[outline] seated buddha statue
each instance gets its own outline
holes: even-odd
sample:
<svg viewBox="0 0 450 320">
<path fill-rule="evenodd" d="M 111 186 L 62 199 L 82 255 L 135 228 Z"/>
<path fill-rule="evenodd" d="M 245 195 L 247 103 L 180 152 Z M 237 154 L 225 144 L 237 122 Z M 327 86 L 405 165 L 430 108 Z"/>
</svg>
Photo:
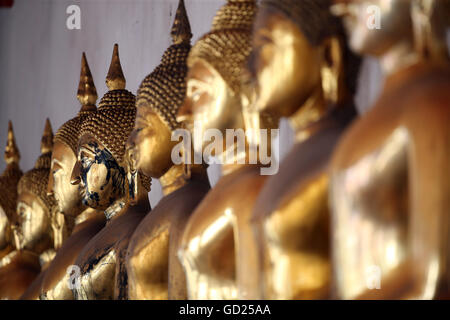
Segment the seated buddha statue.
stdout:
<svg viewBox="0 0 450 320">
<path fill-rule="evenodd" d="M 238 290 L 239 283 L 247 281 L 246 266 L 238 262 L 245 255 L 249 255 L 247 262 L 254 257 L 255 248 L 246 246 L 247 239 L 252 236 L 248 222 L 257 196 L 267 177 L 260 174 L 260 163 L 250 164 L 247 145 L 241 149 L 234 136 L 232 141 L 225 141 L 222 149 L 212 150 L 211 154 L 222 161 L 222 176 L 217 183 L 199 204 L 189 219 L 180 244 L 179 257 L 186 274 L 188 299 L 228 299 L 245 298 L 247 294 Z M 251 33 L 256 7 L 255 1 L 229 0 L 218 12 L 213 21 L 212 30 L 195 43 L 189 55 L 186 99 L 178 114 L 178 120 L 185 122 L 187 127 L 193 129 L 194 151 L 200 155 L 209 148 L 207 139 L 203 140 L 202 133 L 209 129 L 219 131 L 225 138 L 227 129 L 245 130 L 245 124 L 243 104 L 247 91 L 245 84 L 244 67 L 251 50 Z"/>
<path fill-rule="evenodd" d="M 248 272 L 248 287 L 244 290 L 256 294 L 252 298 L 275 299 L 325 299 L 330 297 L 331 263 L 329 243 L 329 219 L 328 192 L 329 178 L 327 167 L 335 146 L 343 131 L 357 114 L 353 101 L 359 64 L 359 59 L 350 52 L 346 45 L 343 29 L 339 20 L 330 14 L 330 0 L 262 0 L 257 14 L 253 36 L 253 50 L 249 62 L 249 70 L 256 95 L 254 106 L 257 110 L 266 112 L 277 118 L 286 117 L 295 134 L 295 140 L 292 149 L 281 163 L 278 174 L 270 176 L 258 196 L 251 220 L 258 255 L 256 264 L 251 264 L 243 259 L 242 263 L 253 266 Z"/>
<path fill-rule="evenodd" d="M 4 271 L 13 271 L 15 264 L 11 264 L 11 259 L 17 256 L 15 239 L 14 234 L 14 227 L 17 222 L 16 212 L 17 200 L 17 186 L 22 173 L 19 167 L 20 154 L 16 144 L 11 120 L 8 125 L 8 134 L 4 157 L 7 164 L 6 168 L 0 177 L 0 190 L 2 190 L 0 197 L 0 265 L 5 267 L 0 268 L 0 294 L 2 299 L 17 299 L 36 275 L 38 270 L 24 268 L 15 272 L 11 272 L 11 276 L 16 279 L 12 279 L 5 277 Z"/>
<path fill-rule="evenodd" d="M 188 167 L 183 163 L 175 164 L 170 156 L 177 142 L 171 140 L 173 130 L 181 128 L 181 124 L 176 119 L 176 114 L 184 99 L 186 90 L 187 58 L 191 48 L 190 41 L 192 35 L 183 0 L 180 0 L 171 33 L 173 42 L 165 52 L 159 66 L 143 80 L 137 95 L 137 114 L 135 128 L 129 140 L 136 154 L 135 160 L 137 169 L 161 182 L 164 196 L 150 214 L 143 219 L 134 233 L 128 248 L 127 267 L 130 299 L 187 299 L 187 294 L 185 274 L 177 256 L 177 249 L 186 224 L 192 212 L 210 188 L 205 165 L 195 164 Z"/>
<path fill-rule="evenodd" d="M 449 10 L 448 1 L 402 1 L 396 0 L 380 1 L 374 0 L 362 1 L 341 1 L 333 8 L 333 12 L 342 16 L 345 21 L 351 47 L 356 53 L 378 57 L 386 78 L 380 96 L 368 112 L 352 124 L 339 143 L 333 156 L 330 176 L 332 215 L 333 264 L 336 276 L 336 289 L 338 297 L 345 299 L 429 299 L 450 297 L 448 257 L 449 230 L 448 217 L 450 210 L 449 195 L 450 159 L 450 67 L 445 41 L 445 18 L 448 24 Z M 378 6 L 380 29 L 367 29 L 367 14 L 369 6 Z"/>
<path fill-rule="evenodd" d="M 75 299 L 127 299 L 127 275 L 125 265 L 126 250 L 130 239 L 137 226 L 150 209 L 148 194 L 150 187 L 150 179 L 142 175 L 140 180 L 142 184 L 141 189 L 141 194 L 136 195 L 137 205 L 129 205 L 127 174 L 129 170 L 126 158 L 126 141 L 133 128 L 136 114 L 135 97 L 131 92 L 125 90 L 126 83 L 120 63 L 117 43 L 114 48 L 111 64 L 106 80 L 109 91 L 103 96 L 96 111 L 88 115 L 81 124 L 78 142 L 77 155 L 77 161 L 73 169 L 71 183 L 79 186 L 83 204 L 95 210 L 102 210 L 106 218 L 106 225 L 83 247 L 74 263 L 79 269 L 79 276 L 74 280 L 74 284 L 71 288 Z"/>
<path fill-rule="evenodd" d="M 44 277 L 47 273 L 47 269 L 53 260 L 58 250 L 67 237 L 71 233 L 73 226 L 73 219 L 68 219 L 60 212 L 54 197 L 51 193 L 46 195 L 51 198 L 54 204 L 49 212 L 49 220 L 52 243 L 51 247 L 42 253 L 39 257 L 41 267 L 41 271 L 39 274 L 28 287 L 20 298 L 22 300 L 38 300 L 40 295 Z M 50 123 L 48 120 L 47 127 L 47 136 L 52 146 L 52 150 L 50 157 L 53 155 L 53 136 Z M 51 176 L 49 167 L 49 174 L 44 182 L 48 182 L 50 176 Z M 22 225 L 18 229 L 20 233 Z M 44 185 L 45 188 L 48 185 Z"/>
<path fill-rule="evenodd" d="M 17 201 L 17 185 L 22 174 L 22 172 L 19 167 L 20 155 L 19 151 L 16 145 L 12 124 L 10 120 L 8 127 L 7 145 L 6 145 L 4 158 L 7 164 L 6 168 L 0 177 L 0 190 L 2 190 L 2 194 L 0 194 L 0 260 L 15 249 L 14 239 L 12 230 L 12 226 L 16 220 L 15 216 Z"/>
<path fill-rule="evenodd" d="M 84 205 L 77 185 L 70 184 L 72 171 L 77 159 L 78 137 L 82 122 L 96 110 L 97 93 L 84 52 L 81 61 L 81 68 L 80 79 L 77 97 L 81 104 L 81 108 L 77 116 L 63 124 L 55 134 L 48 187 L 47 192 L 54 195 L 59 210 L 66 220 L 74 220 L 74 227 L 71 234 L 62 244 L 52 262 L 48 267 L 42 283 L 40 299 L 69 300 L 73 299 L 73 294 L 69 283 L 70 277 L 75 270 L 70 269 L 74 264 L 76 259 L 83 248 L 104 226 L 106 221 L 103 211 L 94 209 Z M 55 241 L 55 246 L 58 246 L 60 241 Z"/>
<path fill-rule="evenodd" d="M 18 299 L 25 293 L 34 282 L 39 282 L 36 278 L 47 265 L 54 255 L 53 240 L 53 233 L 51 227 L 52 215 L 55 211 L 55 201 L 53 197 L 46 194 L 45 187 L 48 182 L 53 135 L 50 123 L 47 119 L 41 143 L 41 155 L 36 162 L 34 168 L 24 174 L 19 180 L 18 187 L 17 211 L 15 224 L 13 230 L 16 249 L 2 259 L 0 263 L 0 298 L 5 299 Z M 28 295 L 22 298 L 34 298 Z"/>
</svg>

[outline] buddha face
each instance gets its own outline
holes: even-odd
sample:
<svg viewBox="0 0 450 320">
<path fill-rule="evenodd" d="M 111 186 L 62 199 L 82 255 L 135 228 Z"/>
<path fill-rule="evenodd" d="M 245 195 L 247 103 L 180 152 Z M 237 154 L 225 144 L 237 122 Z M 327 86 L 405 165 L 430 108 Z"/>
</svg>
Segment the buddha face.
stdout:
<svg viewBox="0 0 450 320">
<path fill-rule="evenodd" d="M 139 107 L 138 105 L 134 131 L 132 132 L 128 141 L 128 153 L 137 169 L 149 177 L 160 178 L 173 164 L 171 157 L 172 148 L 178 143 L 171 140 L 171 131 L 158 114 L 154 112 L 148 107 Z"/>
<path fill-rule="evenodd" d="M 71 183 L 79 186 L 80 191 L 83 204 L 94 209 L 101 210 L 105 210 L 117 200 L 125 195 L 125 185 L 126 174 L 125 169 L 119 165 L 110 152 L 98 141 L 90 135 L 87 134 L 80 137 L 78 150 L 77 161 L 73 170 L 72 175 Z"/>
<path fill-rule="evenodd" d="M 307 99 L 316 87 L 320 85 L 320 75 L 321 53 L 320 48 L 312 46 L 298 27 L 281 13 L 276 12 L 275 9 L 269 9 L 261 8 L 256 18 L 253 36 L 253 48 L 249 63 L 249 67 L 257 94 L 256 107 L 261 111 L 265 111 L 275 116 L 287 117 L 293 114 Z"/>
<path fill-rule="evenodd" d="M 9 221 L 7 216 L 2 206 L 0 206 L 0 250 L 4 248 L 7 245 L 9 228 Z"/>
<path fill-rule="evenodd" d="M 50 216 L 48 210 L 40 198 L 29 192 L 25 191 L 19 194 L 17 207 L 18 223 L 20 243 L 16 245 L 21 249 L 37 251 L 41 251 L 40 248 L 45 249 L 42 241 L 42 237 L 47 234 L 50 227 Z"/>
<path fill-rule="evenodd" d="M 77 159 L 72 149 L 65 144 L 59 141 L 56 141 L 53 148 L 50 173 L 48 188 L 48 193 L 53 193 L 57 202 L 59 210 L 63 214 L 75 216 L 82 211 L 82 207 L 81 196 L 77 185 L 71 185 L 71 175 Z"/>
<path fill-rule="evenodd" d="M 352 50 L 360 54 L 378 56 L 382 55 L 394 45 L 411 37 L 411 0 L 367 0 L 363 1 L 357 0 L 346 0 L 344 5 L 343 19 L 349 38 L 349 44 Z M 373 28 L 375 19 L 379 19 L 380 28 Z M 334 2 L 343 2 L 336 0 Z"/>
<path fill-rule="evenodd" d="M 225 134 L 226 129 L 236 129 L 244 127 L 242 114 L 240 97 L 233 92 L 219 73 L 206 62 L 202 60 L 197 60 L 190 69 L 187 78 L 187 89 L 185 101 L 178 115 L 177 119 L 186 123 L 190 130 L 195 122 L 197 130 L 193 131 L 201 134 L 208 129 L 217 129 Z M 195 148 L 203 148 L 203 144 L 194 144 Z M 202 137 L 192 137 L 197 140 Z M 208 140 L 203 143 L 209 144 Z M 196 149 L 195 152 L 202 152 Z"/>
</svg>

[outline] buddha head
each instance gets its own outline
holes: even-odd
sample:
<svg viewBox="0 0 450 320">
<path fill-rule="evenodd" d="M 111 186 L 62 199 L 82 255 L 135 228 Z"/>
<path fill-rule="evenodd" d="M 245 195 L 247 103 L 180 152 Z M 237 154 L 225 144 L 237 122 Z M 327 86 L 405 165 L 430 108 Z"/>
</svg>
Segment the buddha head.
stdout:
<svg viewBox="0 0 450 320">
<path fill-rule="evenodd" d="M 1 192 L 0 197 L 0 251 L 4 249 L 7 246 L 13 244 L 13 238 L 11 226 L 16 222 L 17 188 L 18 182 L 22 175 L 22 172 L 19 167 L 20 154 L 15 142 L 15 139 L 11 120 L 8 126 L 8 131 L 7 144 L 5 150 L 5 156 L 4 156 L 7 166 L 0 178 L 0 188 Z"/>
<path fill-rule="evenodd" d="M 24 174 L 21 178 L 18 184 L 18 198 L 17 203 L 18 231 L 18 249 L 24 249 L 37 253 L 41 253 L 47 249 L 51 248 L 53 243 L 51 224 L 52 216 L 55 212 L 56 206 L 56 201 L 52 195 L 47 195 L 47 189 L 53 141 L 53 135 L 51 125 L 49 119 L 47 119 L 41 143 L 41 154 L 35 164 L 34 168 Z"/>
<path fill-rule="evenodd" d="M 65 215 L 75 216 L 81 213 L 84 208 L 79 190 L 78 189 L 79 185 L 71 185 L 71 174 L 77 160 L 77 156 L 78 138 L 81 126 L 86 117 L 96 110 L 95 103 L 97 99 L 97 93 L 87 61 L 83 52 L 81 63 L 81 70 L 80 79 L 77 97 L 82 106 L 77 116 L 63 124 L 58 130 L 55 135 L 54 140 L 48 189 L 48 193 L 53 194 L 57 202 L 59 211 Z"/>
<path fill-rule="evenodd" d="M 411 10 L 411 0 L 404 0 L 371 0 L 367 1 L 340 1 L 344 3 L 341 10 L 345 10 L 344 24 L 349 31 L 349 43 L 353 51 L 363 54 L 375 55 L 376 56 L 380 55 L 399 42 L 407 39 L 411 39 L 412 35 Z M 371 22 L 369 19 L 378 18 L 380 28 L 370 28 L 368 27 Z M 371 16 L 375 14 L 374 8 L 378 8 L 379 17 Z"/>
<path fill-rule="evenodd" d="M 171 158 L 172 150 L 178 142 L 172 140 L 172 131 L 182 127 L 176 119 L 177 112 L 184 100 L 186 89 L 185 79 L 187 72 L 187 65 L 186 61 L 191 48 L 190 41 L 192 35 L 183 0 L 181 0 L 178 7 L 171 33 L 173 43 L 165 52 L 159 66 L 143 80 L 137 93 L 137 109 L 136 124 L 130 139 L 130 144 L 134 146 L 134 154 L 137 168 L 146 175 L 155 178 L 160 178 L 174 165 Z"/>
<path fill-rule="evenodd" d="M 346 47 L 343 30 L 340 21 L 330 13 L 331 0 L 261 0 L 253 32 L 253 47 L 248 66 L 257 94 L 257 99 L 255 103 L 258 109 L 279 117 L 290 117 L 305 104 L 307 100 L 314 96 L 323 97 L 325 101 L 336 104 L 346 98 L 347 92 L 354 93 L 356 89 L 356 80 L 360 61 Z"/>
<path fill-rule="evenodd" d="M 124 88 L 126 83 L 119 60 L 118 45 L 115 44 L 112 59 L 106 81 L 109 91 L 102 97 L 97 110 L 88 115 L 82 123 L 79 136 L 77 151 L 77 161 L 73 169 L 71 183 L 79 186 L 83 204 L 96 210 L 105 210 L 116 201 L 126 196 L 126 173 L 125 147 L 127 139 L 133 128 L 136 114 L 135 96 Z"/>
<path fill-rule="evenodd" d="M 211 30 L 196 42 L 189 54 L 188 61 L 187 89 L 185 101 L 178 115 L 178 120 L 186 123 L 191 127 L 194 121 L 199 133 L 209 129 L 217 129 L 224 133 L 226 129 L 235 129 L 244 128 L 244 120 L 242 112 L 242 79 L 244 67 L 251 50 L 251 32 L 257 4 L 252 0 L 228 0 L 226 4 L 218 11 L 213 21 Z M 203 148 L 202 144 L 194 143 L 195 152 L 201 152 L 198 148 Z"/>
<path fill-rule="evenodd" d="M 420 55 L 430 58 L 448 57 L 446 45 L 446 28 L 449 22 L 450 1 L 446 0 L 370 0 L 366 1 L 350 0 L 334 0 L 333 12 L 338 16 L 342 16 L 349 36 L 349 42 L 351 49 L 360 54 L 380 57 L 401 44 L 413 47 Z"/>
</svg>

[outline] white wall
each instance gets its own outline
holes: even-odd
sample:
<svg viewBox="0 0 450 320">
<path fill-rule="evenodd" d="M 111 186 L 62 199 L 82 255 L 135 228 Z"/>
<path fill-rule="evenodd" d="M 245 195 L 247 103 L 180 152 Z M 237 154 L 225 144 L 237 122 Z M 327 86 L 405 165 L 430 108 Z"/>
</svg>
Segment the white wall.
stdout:
<svg viewBox="0 0 450 320">
<path fill-rule="evenodd" d="M 114 43 L 118 43 L 123 70 L 127 81 L 127 88 L 135 94 L 142 79 L 157 66 L 164 51 L 170 44 L 170 30 L 179 0 L 71 0 L 15 0 L 12 9 L 0 9 L 0 146 L 5 145 L 8 119 L 13 121 L 17 142 L 22 155 L 21 166 L 24 171 L 31 168 L 39 154 L 40 139 L 46 117 L 50 118 L 55 132 L 66 121 L 77 114 L 79 106 L 76 96 L 79 78 L 81 53 L 85 50 L 100 98 L 107 90 L 104 80 L 107 73 Z M 210 29 L 213 16 L 219 7 L 224 4 L 225 0 L 185 0 L 188 15 L 190 19 L 194 41 Z M 381 74 L 376 62 L 368 60 L 365 64 L 357 100 L 361 109 L 365 109 L 376 96 L 381 83 Z M 75 3 L 81 8 L 81 30 L 68 30 L 66 26 L 66 7 Z M 284 156 L 292 141 L 291 134 L 285 122 L 282 124 L 280 155 Z M 151 201 L 154 206 L 161 196 L 160 183 L 154 182 L 150 196 Z M 218 180 L 218 170 L 216 166 L 209 170 L 213 182 Z M 0 160 L 0 173 L 4 168 L 4 162 Z"/>
</svg>

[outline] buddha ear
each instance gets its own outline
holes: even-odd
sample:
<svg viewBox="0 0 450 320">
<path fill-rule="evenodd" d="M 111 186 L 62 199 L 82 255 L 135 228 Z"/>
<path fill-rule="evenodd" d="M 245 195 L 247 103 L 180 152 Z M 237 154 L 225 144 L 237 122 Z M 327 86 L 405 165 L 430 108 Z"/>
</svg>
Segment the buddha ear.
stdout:
<svg viewBox="0 0 450 320">
<path fill-rule="evenodd" d="M 325 39 L 322 46 L 322 62 L 320 68 L 322 86 L 324 97 L 328 103 L 334 105 L 338 103 L 342 100 L 344 91 L 343 74 L 343 59 L 342 46 L 340 40 L 336 37 L 330 37 Z"/>
<path fill-rule="evenodd" d="M 137 204 L 138 200 L 138 194 L 140 190 L 141 179 L 140 175 L 137 170 L 134 170 L 128 173 L 128 182 L 129 200 L 131 205 L 133 205 Z"/>
<path fill-rule="evenodd" d="M 128 149 L 127 152 L 125 162 L 125 166 L 127 173 L 126 186 L 128 193 L 128 199 L 131 205 L 137 205 L 140 180 L 140 176 L 137 169 L 135 165 L 134 155 L 132 149 Z"/>
<path fill-rule="evenodd" d="M 422 59 L 447 63 L 449 57 L 449 53 L 447 49 L 446 38 L 446 28 L 450 21 L 448 11 L 450 8 L 450 2 L 434 0 L 415 0 L 411 2 L 411 14 L 415 47 L 416 51 Z"/>
</svg>

